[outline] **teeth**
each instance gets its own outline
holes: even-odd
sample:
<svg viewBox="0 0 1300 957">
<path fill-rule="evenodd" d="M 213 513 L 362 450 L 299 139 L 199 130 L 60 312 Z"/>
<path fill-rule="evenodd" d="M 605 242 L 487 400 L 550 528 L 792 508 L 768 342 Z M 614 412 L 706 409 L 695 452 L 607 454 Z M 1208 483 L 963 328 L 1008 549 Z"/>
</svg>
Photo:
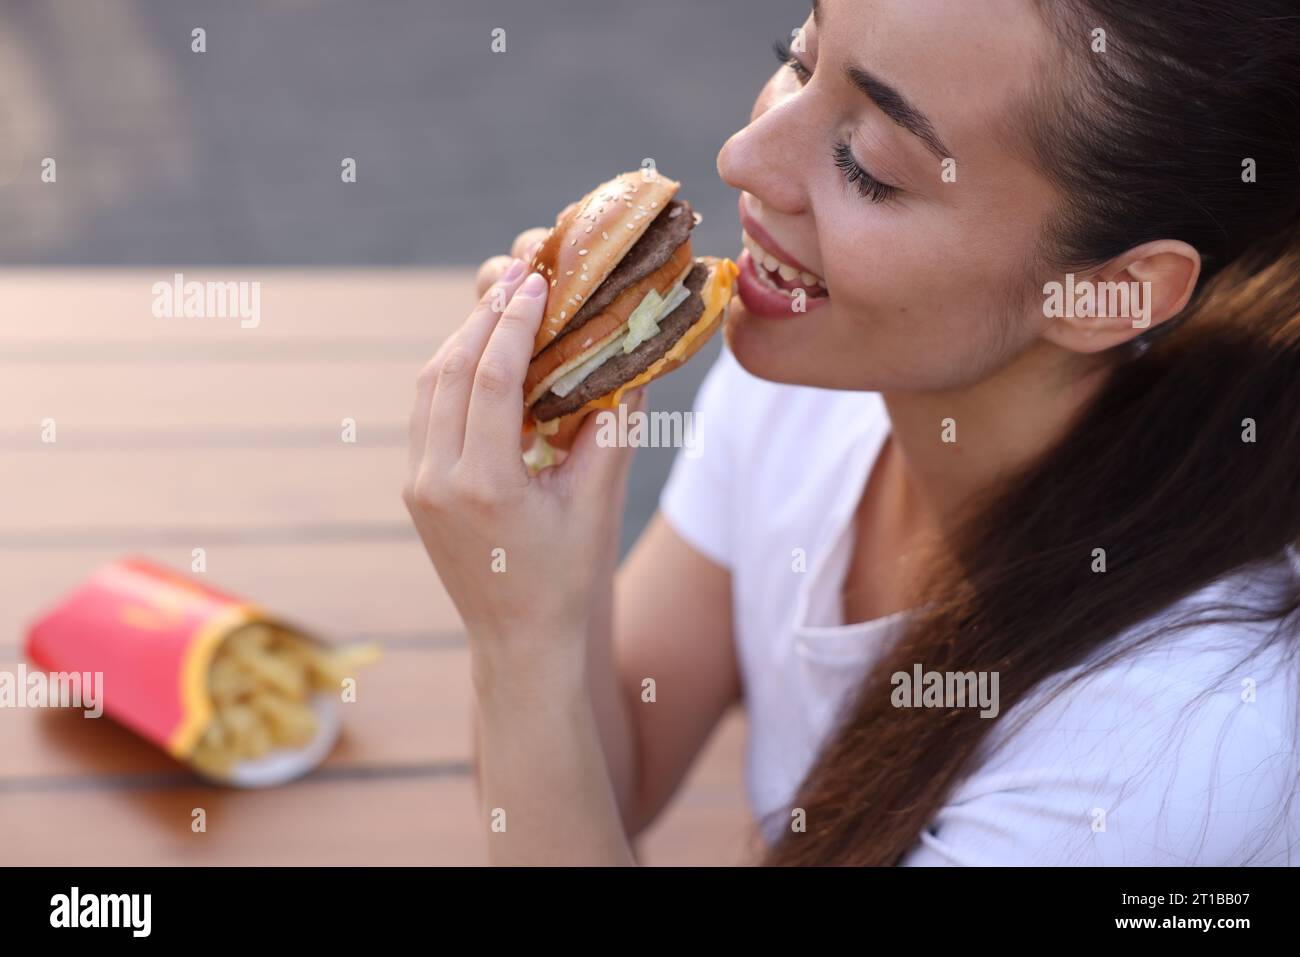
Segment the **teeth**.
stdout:
<svg viewBox="0 0 1300 957">
<path fill-rule="evenodd" d="M 780 288 L 775 283 L 767 271 L 760 271 L 757 273 L 761 283 L 762 283 L 772 290 L 793 298 L 793 291 Z"/>
<path fill-rule="evenodd" d="M 763 267 L 760 277 L 773 287 L 779 289 L 766 273 L 777 273 L 784 281 L 789 282 L 799 279 L 808 287 L 825 287 L 824 281 L 814 274 L 799 270 L 792 266 L 783 262 L 760 246 L 756 240 L 742 229 L 742 242 L 757 264 Z"/>
</svg>

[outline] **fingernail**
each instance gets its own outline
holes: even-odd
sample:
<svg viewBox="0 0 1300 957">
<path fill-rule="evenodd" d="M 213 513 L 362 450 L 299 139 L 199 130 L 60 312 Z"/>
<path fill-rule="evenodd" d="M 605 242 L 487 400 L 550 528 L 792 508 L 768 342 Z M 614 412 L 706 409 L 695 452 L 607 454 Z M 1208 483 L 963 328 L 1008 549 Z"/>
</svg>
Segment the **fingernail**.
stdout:
<svg viewBox="0 0 1300 957">
<path fill-rule="evenodd" d="M 545 277 L 538 273 L 531 273 L 517 293 L 519 295 L 528 298 L 540 299 L 544 294 L 547 288 L 547 283 Z"/>
<path fill-rule="evenodd" d="M 522 274 L 525 267 L 523 260 L 517 259 L 513 259 L 510 265 L 507 269 L 501 276 L 499 281 L 503 283 L 511 282 L 519 278 Z"/>
</svg>

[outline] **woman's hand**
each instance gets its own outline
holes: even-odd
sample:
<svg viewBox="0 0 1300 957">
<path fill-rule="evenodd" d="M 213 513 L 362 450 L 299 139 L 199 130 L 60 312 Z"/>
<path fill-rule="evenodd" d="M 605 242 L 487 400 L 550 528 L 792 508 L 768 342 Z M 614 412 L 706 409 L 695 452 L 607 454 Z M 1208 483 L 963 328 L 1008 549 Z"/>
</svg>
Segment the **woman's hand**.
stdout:
<svg viewBox="0 0 1300 957">
<path fill-rule="evenodd" d="M 410 428 L 410 457 L 404 498 L 428 554 L 467 626 L 478 680 L 495 671 L 569 677 L 581 675 L 584 647 L 597 587 L 607 587 L 615 559 L 630 449 L 598 447 L 596 416 L 589 416 L 563 465 L 530 476 L 520 453 L 520 432 L 524 416 L 522 386 L 549 289 L 542 275 L 525 276 L 526 263 L 517 259 L 499 274 L 461 328 L 444 343 L 420 374 Z"/>
<path fill-rule="evenodd" d="M 589 635 L 608 615 L 630 449 L 598 447 L 596 416 L 589 416 L 563 464 L 531 476 L 522 459 L 523 383 L 548 292 L 547 282 L 517 258 L 501 269 L 485 263 L 481 276 L 491 268 L 477 308 L 420 373 L 410 428 L 410 457 L 404 498 L 424 545 L 467 627 L 473 663 L 480 751 L 480 798 L 491 821 L 489 859 L 504 864 L 634 864 L 625 833 L 585 678 Z"/>
<path fill-rule="evenodd" d="M 487 260 L 481 265 L 476 278 L 476 295 L 482 297 L 501 277 L 516 259 L 522 259 L 528 264 L 550 231 L 546 227 L 526 229 L 517 235 L 512 244 L 510 255 L 495 256 Z"/>
</svg>

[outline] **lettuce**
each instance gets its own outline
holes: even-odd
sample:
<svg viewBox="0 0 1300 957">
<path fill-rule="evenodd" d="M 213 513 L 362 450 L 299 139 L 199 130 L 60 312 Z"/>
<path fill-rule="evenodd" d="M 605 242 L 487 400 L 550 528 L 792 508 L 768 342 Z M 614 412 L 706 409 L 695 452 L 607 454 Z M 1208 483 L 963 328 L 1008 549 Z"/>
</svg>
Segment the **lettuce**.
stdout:
<svg viewBox="0 0 1300 957">
<path fill-rule="evenodd" d="M 567 395 L 602 364 L 622 349 L 622 341 L 616 338 L 590 358 L 557 380 L 551 387 L 551 391 L 562 397 Z"/>
<path fill-rule="evenodd" d="M 668 315 L 690 295 L 683 283 L 678 283 L 670 292 L 666 299 L 653 289 L 629 317 L 627 334 L 623 341 L 623 352 L 627 354 L 633 351 L 643 342 L 652 338 L 660 332 L 658 321 Z"/>
<path fill-rule="evenodd" d="M 660 330 L 658 322 L 674 310 L 689 297 L 690 293 L 683 283 L 678 283 L 665 298 L 652 289 L 631 314 L 625 327 L 627 333 L 621 338 L 616 338 L 584 362 L 555 381 L 551 388 L 552 392 L 561 397 L 566 396 L 606 361 L 620 352 L 628 355 L 644 342 L 659 334 Z"/>
</svg>

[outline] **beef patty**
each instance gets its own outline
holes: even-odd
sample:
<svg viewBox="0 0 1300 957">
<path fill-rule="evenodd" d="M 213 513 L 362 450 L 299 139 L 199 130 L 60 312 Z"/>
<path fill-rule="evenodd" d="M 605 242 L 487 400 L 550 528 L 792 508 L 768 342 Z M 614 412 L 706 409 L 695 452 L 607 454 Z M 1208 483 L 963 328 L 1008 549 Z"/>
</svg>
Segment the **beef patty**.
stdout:
<svg viewBox="0 0 1300 957">
<path fill-rule="evenodd" d="M 645 232 L 603 282 L 554 338 L 558 341 L 564 334 L 580 327 L 608 307 L 623 290 L 662 267 L 671 257 L 674 251 L 685 242 L 694 226 L 694 213 L 689 203 L 683 200 L 673 200 L 659 214 Z"/>
<path fill-rule="evenodd" d="M 661 358 L 704 314 L 704 301 L 700 294 L 709 272 L 707 264 L 696 263 L 683 281 L 690 294 L 673 312 L 659 321 L 660 333 L 642 343 L 630 353 L 615 353 L 565 397 L 548 390 L 530 409 L 535 419 L 545 421 L 576 411 L 591 400 L 611 392 L 640 374 Z"/>
</svg>

